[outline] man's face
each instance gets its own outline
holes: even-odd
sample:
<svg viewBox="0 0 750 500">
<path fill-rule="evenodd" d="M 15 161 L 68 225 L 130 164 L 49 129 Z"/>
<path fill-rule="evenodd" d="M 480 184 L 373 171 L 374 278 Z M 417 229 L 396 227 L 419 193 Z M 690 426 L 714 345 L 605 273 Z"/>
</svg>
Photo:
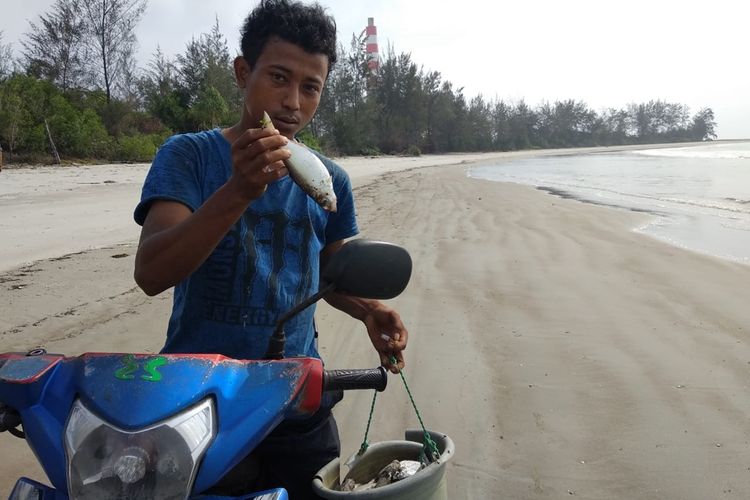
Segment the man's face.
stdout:
<svg viewBox="0 0 750 500">
<path fill-rule="evenodd" d="M 252 128 L 258 127 L 265 111 L 269 114 L 274 125 L 280 133 L 290 139 L 310 122 L 317 108 L 328 72 L 328 59 L 326 55 L 308 53 L 298 46 L 277 38 L 270 38 L 266 44 L 254 67 L 250 68 L 246 61 L 240 58 L 235 65 L 238 83 L 243 90 L 245 107 L 245 126 Z"/>
</svg>

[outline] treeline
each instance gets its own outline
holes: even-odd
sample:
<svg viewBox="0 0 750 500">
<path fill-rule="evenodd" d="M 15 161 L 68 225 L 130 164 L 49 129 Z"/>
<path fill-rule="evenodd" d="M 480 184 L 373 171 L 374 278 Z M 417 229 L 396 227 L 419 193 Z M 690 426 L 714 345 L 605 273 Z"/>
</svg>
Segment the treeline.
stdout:
<svg viewBox="0 0 750 500">
<path fill-rule="evenodd" d="M 569 100 L 541 104 L 533 108 L 523 101 L 489 100 L 480 95 L 470 98 L 435 71 L 426 72 L 412 60 L 409 54 L 396 54 L 389 49 L 376 75 L 368 70 L 363 40 L 354 38 L 349 51 L 342 51 L 339 64 L 331 75 L 318 113 L 312 124 L 312 130 L 326 148 L 346 154 L 476 151 L 513 150 L 535 148 L 557 148 L 707 140 L 716 139 L 714 115 L 710 108 L 701 109 L 692 117 L 686 105 L 655 100 L 640 104 L 630 104 L 624 109 L 608 109 L 598 113 L 581 101 Z"/>
<path fill-rule="evenodd" d="M 145 68 L 138 68 L 134 56 L 136 45 L 135 28 L 146 9 L 146 0 L 59 0 L 29 28 L 21 41 L 21 57 L 13 61 L 10 44 L 4 43 L 0 31 L 0 142 L 7 161 L 47 161 L 54 158 L 148 161 L 168 135 L 231 124 L 238 120 L 242 102 L 233 78 L 232 59 L 227 42 L 216 22 L 211 31 L 189 41 L 183 53 L 171 58 L 158 49 Z M 523 101 L 488 100 L 481 96 L 469 97 L 435 71 L 424 71 L 408 54 L 388 50 L 376 73 L 368 68 L 364 39 L 353 37 L 349 48 L 340 47 L 339 62 L 330 75 L 317 115 L 302 135 L 304 141 L 333 155 L 409 154 L 587 146 L 709 140 L 716 137 L 713 111 L 708 107 L 691 116 L 687 106 L 659 100 L 596 112 L 580 101 L 570 100 L 530 106 Z"/>
</svg>

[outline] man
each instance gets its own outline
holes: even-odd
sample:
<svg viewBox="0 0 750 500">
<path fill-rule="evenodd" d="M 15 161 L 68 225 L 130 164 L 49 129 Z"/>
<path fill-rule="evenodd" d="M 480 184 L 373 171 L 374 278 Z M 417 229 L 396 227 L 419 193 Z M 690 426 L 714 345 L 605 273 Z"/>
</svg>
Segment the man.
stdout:
<svg viewBox="0 0 750 500">
<path fill-rule="evenodd" d="M 244 359 L 263 358 L 276 319 L 301 299 L 318 291 L 320 262 L 341 247 L 346 239 L 358 234 L 350 182 L 346 172 L 326 158 L 321 158 L 332 176 L 339 206 L 336 213 L 325 212 L 290 179 L 282 162 L 291 155 L 284 147 L 313 118 L 329 73 L 336 59 L 336 24 L 320 6 L 282 0 L 265 0 L 248 15 L 242 30 L 242 55 L 234 61 L 236 80 L 245 98 L 240 121 L 232 127 L 172 137 L 160 148 L 144 184 L 142 198 L 135 211 L 135 220 L 143 226 L 135 266 L 135 280 L 148 295 L 155 295 L 174 286 L 174 301 L 164 352 L 211 352 Z M 228 475 L 224 492 L 233 494 L 247 488 L 287 487 L 293 499 L 311 497 L 311 478 L 318 469 L 340 453 L 337 428 L 330 411 L 335 401 L 328 401 L 310 421 L 282 423 L 246 461 Z M 334 295 L 325 298 L 333 306 L 363 321 L 383 364 L 395 373 L 404 366 L 403 353 L 409 335 L 395 311 L 377 301 Z M 286 355 L 317 356 L 312 307 L 285 325 L 287 336 Z M 251 483 L 248 463 L 260 466 L 260 477 Z M 276 129 L 262 129 L 260 124 L 265 110 Z M 398 360 L 394 366 L 388 361 L 392 355 Z M 239 476 L 240 480 L 232 483 L 230 476 Z"/>
</svg>

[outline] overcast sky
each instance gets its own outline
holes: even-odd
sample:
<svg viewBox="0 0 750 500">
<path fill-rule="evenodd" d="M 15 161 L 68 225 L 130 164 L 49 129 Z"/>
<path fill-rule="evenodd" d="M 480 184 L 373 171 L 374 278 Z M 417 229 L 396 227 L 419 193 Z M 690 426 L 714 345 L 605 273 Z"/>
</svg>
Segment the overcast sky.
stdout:
<svg viewBox="0 0 750 500">
<path fill-rule="evenodd" d="M 534 107 L 543 101 L 570 99 L 582 100 L 595 110 L 658 99 L 686 104 L 693 114 L 703 107 L 711 107 L 715 112 L 720 139 L 750 138 L 750 38 L 748 25 L 750 4 L 747 0 L 630 0 L 626 2 L 602 0 L 517 0 L 502 2 L 487 0 L 461 0 L 452 3 L 433 0 L 320 0 L 338 22 L 339 39 L 347 48 L 353 33 L 360 34 L 370 17 L 375 17 L 382 54 L 390 44 L 397 53 L 407 52 L 426 70 L 437 70 L 456 87 L 464 87 L 466 97 L 482 93 L 486 98 L 523 99 Z M 149 0 L 148 9 L 138 28 L 140 66 L 145 67 L 158 44 L 167 55 L 181 53 L 190 38 L 210 30 L 216 16 L 232 50 L 238 50 L 238 30 L 246 14 L 257 4 L 257 0 Z M 30 22 L 49 9 L 54 0 L 0 0 L 0 28 L 4 33 L 3 41 L 18 51 L 20 38 Z"/>
</svg>

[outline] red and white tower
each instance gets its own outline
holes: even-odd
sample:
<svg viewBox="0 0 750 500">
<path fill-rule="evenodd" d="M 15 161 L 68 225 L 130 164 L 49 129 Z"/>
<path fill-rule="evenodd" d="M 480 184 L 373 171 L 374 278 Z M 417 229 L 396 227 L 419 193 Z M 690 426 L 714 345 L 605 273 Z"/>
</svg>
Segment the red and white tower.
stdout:
<svg viewBox="0 0 750 500">
<path fill-rule="evenodd" d="M 374 23 L 374 18 L 368 18 L 368 24 L 366 28 L 366 33 L 367 37 L 366 42 L 366 51 L 368 58 L 368 66 L 373 73 L 379 69 L 379 54 L 377 38 L 377 29 Z"/>
</svg>

